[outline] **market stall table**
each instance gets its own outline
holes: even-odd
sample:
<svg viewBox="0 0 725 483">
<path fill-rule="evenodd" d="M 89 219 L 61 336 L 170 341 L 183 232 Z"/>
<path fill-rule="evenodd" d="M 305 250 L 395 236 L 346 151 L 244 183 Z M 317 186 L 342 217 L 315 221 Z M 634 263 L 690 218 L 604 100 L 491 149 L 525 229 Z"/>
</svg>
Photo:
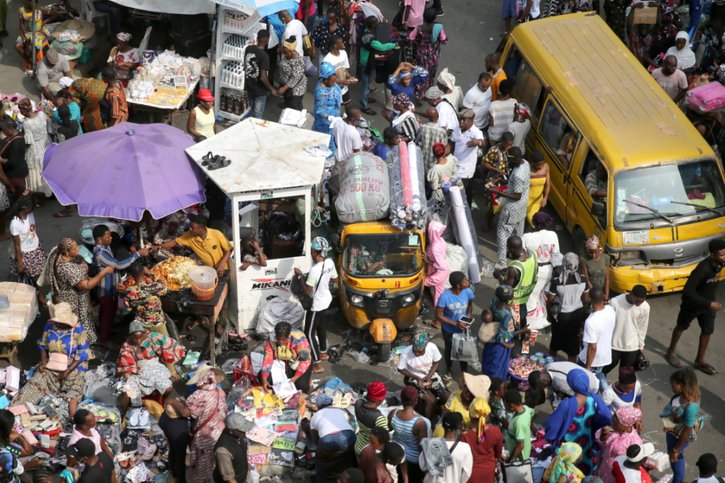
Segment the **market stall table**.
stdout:
<svg viewBox="0 0 725 483">
<path fill-rule="evenodd" d="M 128 94 L 127 88 L 127 103 L 137 111 L 148 113 L 150 122 L 165 122 L 171 125 L 175 115 L 189 110 L 187 104 L 199 81 L 198 79 L 184 88 L 164 87 L 157 88 L 152 95 L 142 101 L 132 99 Z"/>
<path fill-rule="evenodd" d="M 228 285 L 228 277 L 221 277 L 219 281 L 212 298 L 204 301 L 198 299 L 188 289 L 176 292 L 169 292 L 168 295 L 161 297 L 162 307 L 165 313 L 171 315 L 181 315 L 198 316 L 203 326 L 209 329 L 209 350 L 211 363 L 215 364 L 216 349 L 215 344 L 215 329 L 217 321 L 221 318 L 224 330 L 223 333 L 226 334 L 226 329 Z"/>
</svg>

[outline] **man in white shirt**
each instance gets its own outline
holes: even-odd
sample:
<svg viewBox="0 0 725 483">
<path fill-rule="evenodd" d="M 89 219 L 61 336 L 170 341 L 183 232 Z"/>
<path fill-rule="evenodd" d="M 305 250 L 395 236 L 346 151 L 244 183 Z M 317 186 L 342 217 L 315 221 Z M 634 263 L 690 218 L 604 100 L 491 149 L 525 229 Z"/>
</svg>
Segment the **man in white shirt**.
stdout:
<svg viewBox="0 0 725 483">
<path fill-rule="evenodd" d="M 462 103 L 464 108 L 468 108 L 473 110 L 475 114 L 474 121 L 474 125 L 482 131 L 488 127 L 489 109 L 492 100 L 491 77 L 491 73 L 485 72 L 480 74 L 477 83 L 470 88 L 465 95 Z"/>
<path fill-rule="evenodd" d="M 336 283 L 338 277 L 334 261 L 326 258 L 330 248 L 329 242 L 323 237 L 317 237 L 312 240 L 310 252 L 313 264 L 306 278 L 298 267 L 294 269 L 295 276 L 300 280 L 305 280 L 304 287 L 305 293 L 312 298 L 311 309 L 306 311 L 304 333 L 308 340 L 313 363 L 312 373 L 325 372 L 319 361 L 328 360 L 326 330 L 323 319 L 332 301 L 332 295 L 329 287 L 331 282 Z"/>
<path fill-rule="evenodd" d="M 343 99 L 343 105 L 347 111 L 351 99 L 348 86 L 357 83 L 358 79 L 350 75 L 349 70 L 350 67 L 348 55 L 345 49 L 343 37 L 335 36 L 330 40 L 329 53 L 323 58 L 322 62 L 327 62 L 331 64 L 335 70 L 337 79 L 337 83 L 340 87 Z"/>
<path fill-rule="evenodd" d="M 465 188 L 468 204 L 471 205 L 473 194 L 471 188 L 471 182 L 474 175 L 477 164 L 479 148 L 483 147 L 485 143 L 483 134 L 474 124 L 475 113 L 470 109 L 465 109 L 461 114 L 460 124 L 454 127 L 450 140 L 450 150 L 458 161 L 456 173 L 456 176 L 460 178 Z"/>
<path fill-rule="evenodd" d="M 332 131 L 336 148 L 335 158 L 338 162 L 346 160 L 362 150 L 362 139 L 358 130 L 354 125 L 354 120 L 360 118 L 361 114 L 359 110 L 353 110 L 349 116 L 339 117 L 330 117 Z"/>
<path fill-rule="evenodd" d="M 611 347 L 616 317 L 614 309 L 605 303 L 604 291 L 599 288 L 594 288 L 589 291 L 592 307 L 592 312 L 586 320 L 582 340 L 583 348 L 578 357 L 580 365 L 593 372 L 598 378 L 600 382 L 600 391 L 604 391 L 609 385 L 603 372 L 603 368 L 609 365 L 612 359 Z"/>
<path fill-rule="evenodd" d="M 293 19 L 288 10 L 283 10 L 278 13 L 278 15 L 281 21 L 285 24 L 285 28 L 283 36 L 283 40 L 286 40 L 293 36 L 296 38 L 296 50 L 301 59 L 304 55 L 303 46 L 304 42 L 303 39 L 308 33 L 304 23 L 299 20 Z M 314 46 L 311 47 L 314 50 Z M 314 57 L 314 52 L 312 54 Z"/>
<path fill-rule="evenodd" d="M 717 459 L 713 453 L 705 453 L 698 458 L 696 465 L 699 471 L 699 476 L 693 483 L 723 483 L 725 480 L 721 477 L 716 476 L 717 470 Z"/>
<path fill-rule="evenodd" d="M 652 72 L 652 76 L 674 102 L 677 103 L 684 98 L 689 85 L 686 74 L 681 70 L 677 68 L 677 59 L 674 55 L 669 55 L 664 59 L 662 67 L 656 69 Z"/>
<path fill-rule="evenodd" d="M 650 313 L 650 305 L 646 302 L 647 290 L 643 285 L 635 285 L 629 293 L 619 295 L 610 300 L 610 304 L 616 313 L 615 326 L 612 341 L 612 362 L 603 370 L 606 375 L 618 365 L 624 367 L 634 367 L 639 352 L 644 348 Z"/>
<path fill-rule="evenodd" d="M 458 127 L 459 123 L 457 114 L 454 108 L 449 101 L 443 99 L 443 92 L 438 86 L 432 86 L 425 93 L 425 98 L 428 103 L 435 108 L 438 113 L 438 125 L 446 130 L 449 134 Z"/>
<path fill-rule="evenodd" d="M 420 469 L 426 474 L 423 483 L 432 483 L 440 481 L 454 483 L 462 483 L 467 482 L 472 473 L 473 459 L 471 448 L 468 444 L 460 440 L 460 432 L 463 428 L 463 418 L 461 414 L 457 412 L 447 412 L 442 419 L 442 423 L 445 433 L 444 437 L 445 443 L 450 452 L 452 463 L 445 468 L 443 474 L 439 476 L 435 476 L 429 473 L 427 468 L 435 463 L 426 461 L 426 449 L 428 445 L 427 438 L 422 441 L 423 450 L 420 455 L 419 460 Z"/>
</svg>

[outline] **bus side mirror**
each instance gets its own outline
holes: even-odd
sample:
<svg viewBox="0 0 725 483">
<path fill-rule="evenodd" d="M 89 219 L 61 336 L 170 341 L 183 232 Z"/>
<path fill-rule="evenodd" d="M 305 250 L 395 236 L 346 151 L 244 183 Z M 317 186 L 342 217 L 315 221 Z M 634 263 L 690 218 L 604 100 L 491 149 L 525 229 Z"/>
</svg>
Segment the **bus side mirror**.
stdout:
<svg viewBox="0 0 725 483">
<path fill-rule="evenodd" d="M 600 217 L 604 215 L 605 213 L 605 205 L 602 203 L 597 202 L 593 202 L 591 209 L 591 213 L 596 217 Z"/>
</svg>

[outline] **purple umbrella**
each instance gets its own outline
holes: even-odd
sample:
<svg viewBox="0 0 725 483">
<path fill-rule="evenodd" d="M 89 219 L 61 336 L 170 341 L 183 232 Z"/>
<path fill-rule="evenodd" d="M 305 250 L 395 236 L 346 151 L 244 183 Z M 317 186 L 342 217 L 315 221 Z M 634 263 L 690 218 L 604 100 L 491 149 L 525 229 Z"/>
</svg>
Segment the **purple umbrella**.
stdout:
<svg viewBox="0 0 725 483">
<path fill-rule="evenodd" d="M 122 123 L 104 130 L 88 133 L 49 147 L 45 152 L 43 175 L 62 205 L 77 204 L 81 216 L 96 216 L 139 221 L 147 209 L 156 220 L 195 204 L 205 202 L 203 177 L 198 168 L 186 155 L 185 149 L 195 143 L 184 131 L 165 124 L 146 124 Z"/>
</svg>

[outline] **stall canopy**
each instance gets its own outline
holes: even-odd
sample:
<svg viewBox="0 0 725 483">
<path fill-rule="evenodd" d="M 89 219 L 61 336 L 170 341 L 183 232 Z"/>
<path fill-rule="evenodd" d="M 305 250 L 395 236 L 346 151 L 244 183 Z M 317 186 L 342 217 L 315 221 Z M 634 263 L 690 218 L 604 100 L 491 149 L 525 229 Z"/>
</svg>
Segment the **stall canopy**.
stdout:
<svg viewBox="0 0 725 483">
<path fill-rule="evenodd" d="M 162 13 L 191 15 L 198 14 L 211 14 L 215 13 L 216 7 L 210 0 L 111 0 L 115 3 L 127 7 L 145 11 Z"/>
<path fill-rule="evenodd" d="M 224 7 L 243 11 L 250 14 L 256 10 L 259 14 L 261 18 L 287 9 L 293 8 L 298 1 L 292 0 L 212 0 L 216 3 Z"/>
<path fill-rule="evenodd" d="M 185 149 L 187 153 L 200 167 L 204 156 L 210 152 L 214 155 L 224 156 L 232 162 L 228 167 L 212 170 L 204 169 L 206 175 L 227 194 L 270 191 L 318 184 L 321 179 L 325 161 L 324 153 L 329 143 L 330 135 L 257 119 L 249 118 L 210 138 Z"/>
</svg>

